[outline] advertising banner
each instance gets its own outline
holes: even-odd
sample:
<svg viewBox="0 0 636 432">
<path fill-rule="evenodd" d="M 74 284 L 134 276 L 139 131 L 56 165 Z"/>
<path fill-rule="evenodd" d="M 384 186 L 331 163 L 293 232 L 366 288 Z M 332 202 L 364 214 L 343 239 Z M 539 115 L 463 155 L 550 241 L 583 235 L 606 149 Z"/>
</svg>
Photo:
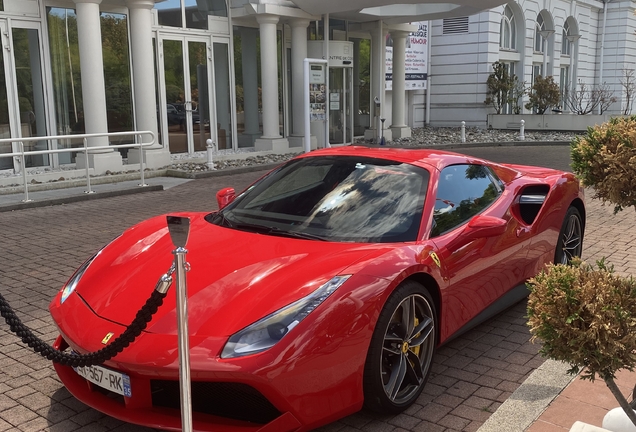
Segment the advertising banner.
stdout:
<svg viewBox="0 0 636 432">
<path fill-rule="evenodd" d="M 323 65 L 319 64 L 310 64 L 309 87 L 310 117 L 310 121 L 326 121 L 326 99 L 325 76 L 325 69 Z"/>
<path fill-rule="evenodd" d="M 418 26 L 418 30 L 410 34 L 406 39 L 405 72 L 405 90 L 417 90 L 426 89 L 427 75 L 428 63 L 427 65 L 428 53 L 428 22 L 420 22 L 416 23 L 410 23 Z M 393 44 L 390 33 L 387 37 L 386 50 L 386 83 L 385 90 L 392 90 L 392 70 Z"/>
</svg>

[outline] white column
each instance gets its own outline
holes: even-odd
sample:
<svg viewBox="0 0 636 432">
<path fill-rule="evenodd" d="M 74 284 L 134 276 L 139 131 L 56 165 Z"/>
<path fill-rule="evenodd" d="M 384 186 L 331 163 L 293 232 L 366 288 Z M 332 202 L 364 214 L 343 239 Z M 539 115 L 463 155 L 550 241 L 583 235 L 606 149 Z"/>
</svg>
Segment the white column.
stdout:
<svg viewBox="0 0 636 432">
<path fill-rule="evenodd" d="M 156 90 L 154 63 L 154 54 L 152 40 L 152 10 L 154 6 L 154 0 L 125 0 L 129 10 L 132 67 L 132 78 L 134 87 L 136 130 L 155 132 L 157 143 L 144 151 L 144 158 L 145 166 L 149 168 L 157 168 L 168 165 L 170 161 L 170 154 L 168 149 L 163 147 L 159 142 L 157 121 Z M 131 149 L 128 153 L 128 160 L 130 164 L 140 162 L 139 149 Z M 148 142 L 149 136 L 143 136 L 144 142 Z"/>
<path fill-rule="evenodd" d="M 108 133 L 104 72 L 103 63 L 101 33 L 100 12 L 99 5 L 102 0 L 74 0 L 76 7 L 82 88 L 85 127 L 86 133 Z M 94 174 L 102 174 L 109 170 L 119 172 L 122 168 L 122 159 L 119 153 L 112 150 L 94 150 L 89 156 L 89 166 L 94 168 Z M 87 146 L 104 146 L 109 145 L 108 137 L 89 138 Z M 77 156 L 77 168 L 84 168 L 86 163 L 82 154 Z"/>
<path fill-rule="evenodd" d="M 307 28 L 310 22 L 304 19 L 290 21 L 292 33 L 291 60 L 292 62 L 292 92 L 293 98 L 292 107 L 294 114 L 299 113 L 293 116 L 293 135 L 304 135 L 304 120 L 300 113 L 304 112 L 304 107 L 303 64 L 305 58 L 307 58 Z"/>
<path fill-rule="evenodd" d="M 292 89 L 292 136 L 289 138 L 290 146 L 295 147 L 302 147 L 303 145 L 305 131 L 304 116 L 305 109 L 304 104 L 304 92 L 306 91 L 304 87 L 304 59 L 308 57 L 307 38 L 307 28 L 311 22 L 307 19 L 296 19 L 289 22 L 292 33 L 291 45 Z"/>
<path fill-rule="evenodd" d="M 265 14 L 256 16 L 260 31 L 261 63 L 263 127 L 263 136 L 254 143 L 257 150 L 275 150 L 280 151 L 287 150 L 289 146 L 287 140 L 282 138 L 280 134 L 279 109 L 278 98 L 278 66 L 277 43 L 277 24 L 279 20 L 278 16 Z"/>
<path fill-rule="evenodd" d="M 371 90 L 372 96 L 371 119 L 371 128 L 365 131 L 365 140 L 379 141 L 381 133 L 380 129 L 381 125 L 380 118 L 384 117 L 386 109 L 384 105 L 385 94 L 386 54 L 386 36 L 388 32 L 381 21 L 373 24 L 375 28 L 371 31 L 372 55 L 371 74 L 372 86 Z M 381 105 L 379 116 L 374 116 L 375 112 L 375 106 L 373 100 L 377 97 Z M 387 141 L 391 141 L 391 130 L 384 130 L 384 136 Z"/>
<path fill-rule="evenodd" d="M 392 134 L 392 138 L 406 138 L 411 136 L 411 131 L 405 122 L 405 61 L 406 39 L 409 35 L 409 32 L 403 31 L 392 31 L 393 47 L 392 76 L 392 123 L 391 128 Z"/>
<path fill-rule="evenodd" d="M 363 114 L 359 114 L 360 110 L 360 77 L 359 79 L 360 73 L 359 62 L 360 56 L 360 39 L 355 38 L 357 39 L 353 39 L 354 46 L 353 63 L 353 108 L 354 124 L 354 128 L 353 135 L 356 135 L 355 125 L 359 125 L 362 115 Z"/>
<path fill-rule="evenodd" d="M 244 132 L 239 138 L 239 146 L 244 147 L 253 147 L 255 138 L 261 137 L 259 121 L 258 94 L 258 82 L 256 38 L 257 30 L 249 28 L 241 28 L 241 35 L 242 66 L 244 111 Z"/>
</svg>

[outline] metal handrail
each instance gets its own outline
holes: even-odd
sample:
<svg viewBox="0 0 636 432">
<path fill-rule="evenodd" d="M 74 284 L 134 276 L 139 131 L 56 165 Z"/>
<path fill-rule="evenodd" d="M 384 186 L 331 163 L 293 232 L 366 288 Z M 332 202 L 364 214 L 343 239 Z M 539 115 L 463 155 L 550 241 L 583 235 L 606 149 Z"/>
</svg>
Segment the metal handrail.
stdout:
<svg viewBox="0 0 636 432">
<path fill-rule="evenodd" d="M 16 138 L 10 138 L 0 139 L 0 144 L 5 143 L 19 143 L 19 151 L 10 153 L 0 153 L 0 158 L 13 157 L 20 158 L 20 162 L 23 175 L 24 198 L 22 202 L 29 202 L 28 192 L 27 173 L 25 159 L 26 156 L 34 155 L 81 152 L 85 153 L 85 159 L 87 186 L 85 193 L 95 193 L 91 189 L 89 169 L 89 153 L 96 150 L 109 150 L 121 148 L 129 148 L 138 147 L 140 152 L 140 161 L 141 187 L 149 186 L 145 183 L 144 172 L 144 161 L 143 148 L 154 145 L 156 141 L 156 136 L 154 132 L 150 131 L 133 131 L 129 132 L 120 132 L 62 135 L 38 137 Z M 24 142 L 32 142 L 58 140 L 64 140 L 67 139 L 83 139 L 83 147 L 44 150 L 24 151 Z M 88 146 L 88 138 L 101 137 L 112 137 L 114 136 L 137 136 L 139 139 L 139 143 L 112 145 L 102 146 Z M 152 141 L 143 143 L 143 135 L 149 135 Z"/>
</svg>

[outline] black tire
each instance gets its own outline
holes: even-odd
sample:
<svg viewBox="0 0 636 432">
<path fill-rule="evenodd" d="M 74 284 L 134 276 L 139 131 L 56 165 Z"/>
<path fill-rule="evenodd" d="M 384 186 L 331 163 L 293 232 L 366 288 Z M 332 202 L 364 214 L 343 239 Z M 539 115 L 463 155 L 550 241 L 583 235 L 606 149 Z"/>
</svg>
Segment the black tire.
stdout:
<svg viewBox="0 0 636 432">
<path fill-rule="evenodd" d="M 371 339 L 364 370 L 364 405 L 367 409 L 386 414 L 395 414 L 403 411 L 415 402 L 422 391 L 429 376 L 437 337 L 437 316 L 435 305 L 429 292 L 421 285 L 413 281 L 406 281 L 397 288 L 388 299 L 381 312 Z"/>
<path fill-rule="evenodd" d="M 579 211 L 574 207 L 569 207 L 561 227 L 555 252 L 554 264 L 570 264 L 573 258 L 581 256 L 583 244 L 583 225 L 582 218 Z"/>
</svg>

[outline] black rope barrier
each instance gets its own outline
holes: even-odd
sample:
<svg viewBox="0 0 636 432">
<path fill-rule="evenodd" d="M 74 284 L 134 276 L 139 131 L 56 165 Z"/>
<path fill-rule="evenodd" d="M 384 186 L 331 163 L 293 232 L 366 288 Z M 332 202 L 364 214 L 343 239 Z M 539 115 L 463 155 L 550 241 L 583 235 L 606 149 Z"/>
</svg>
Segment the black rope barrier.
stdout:
<svg viewBox="0 0 636 432">
<path fill-rule="evenodd" d="M 79 367 L 97 365 L 101 364 L 120 353 L 136 339 L 146 327 L 163 302 L 168 290 L 156 289 L 136 315 L 134 319 L 122 334 L 105 347 L 93 353 L 83 354 L 68 353 L 60 351 L 52 347 L 33 334 L 31 330 L 22 323 L 4 297 L 0 293 L 0 314 L 13 332 L 27 345 L 42 356 L 53 362 L 73 367 Z"/>
</svg>

